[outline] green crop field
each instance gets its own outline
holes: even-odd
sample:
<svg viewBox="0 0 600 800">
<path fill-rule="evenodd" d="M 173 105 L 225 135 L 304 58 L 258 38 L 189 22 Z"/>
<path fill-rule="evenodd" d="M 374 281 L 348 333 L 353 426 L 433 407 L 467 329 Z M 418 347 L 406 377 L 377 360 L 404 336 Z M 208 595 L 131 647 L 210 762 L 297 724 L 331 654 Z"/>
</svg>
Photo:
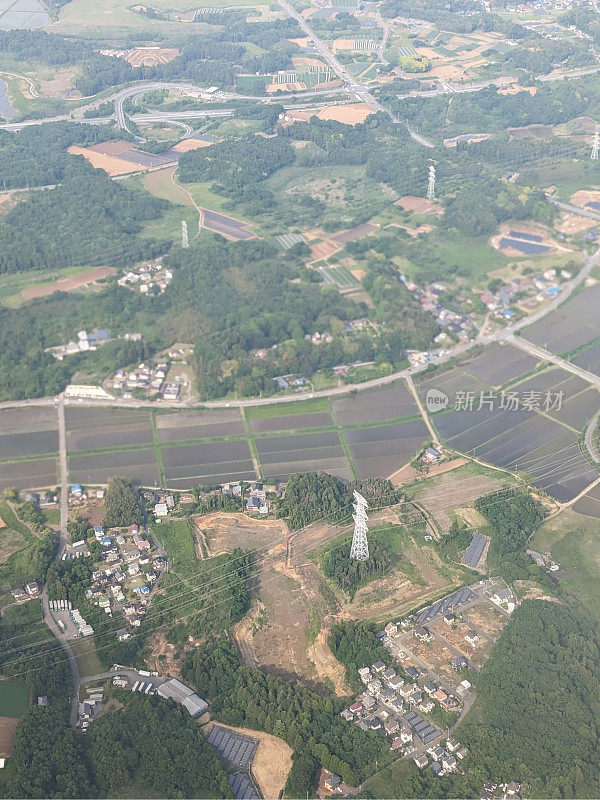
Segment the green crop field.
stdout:
<svg viewBox="0 0 600 800">
<path fill-rule="evenodd" d="M 245 414 L 248 419 L 260 419 L 289 416 L 302 414 L 322 412 L 330 412 L 329 398 L 315 398 L 303 401 L 299 401 L 277 404 L 261 406 L 251 406 L 245 409 Z"/>
<path fill-rule="evenodd" d="M 0 717 L 6 717 L 19 718 L 27 711 L 29 693 L 26 685 L 22 683 L 12 680 L 0 680 Z"/>
</svg>

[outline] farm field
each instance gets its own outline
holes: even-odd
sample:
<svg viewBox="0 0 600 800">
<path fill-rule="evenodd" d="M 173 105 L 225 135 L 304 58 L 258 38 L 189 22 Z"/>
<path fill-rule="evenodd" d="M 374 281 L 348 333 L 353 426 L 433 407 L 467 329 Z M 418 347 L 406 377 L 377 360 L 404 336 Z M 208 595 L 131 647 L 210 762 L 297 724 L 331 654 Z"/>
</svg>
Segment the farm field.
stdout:
<svg viewBox="0 0 600 800">
<path fill-rule="evenodd" d="M 69 451 L 84 451 L 105 448 L 148 444 L 153 442 L 153 435 L 151 415 L 149 411 L 106 408 L 94 408 L 79 406 L 67 406 L 66 410 L 67 446 Z"/>
<path fill-rule="evenodd" d="M 242 434 L 245 430 L 238 410 L 215 410 L 204 412 L 185 412 L 165 414 L 156 414 L 156 425 L 160 442 L 168 443 L 177 441 L 227 436 L 233 434 Z"/>
<path fill-rule="evenodd" d="M 587 344 L 600 336 L 600 319 L 597 313 L 597 307 L 600 300 L 600 283 L 577 293 L 566 301 L 563 305 L 533 325 L 524 329 L 522 334 L 524 338 L 555 353 L 568 353 Z"/>
<path fill-rule="evenodd" d="M 57 458 L 43 458 L 39 459 L 8 462 L 0 462 L 0 489 L 16 488 L 20 490 L 38 488 L 55 488 L 58 482 L 57 469 Z"/>
<path fill-rule="evenodd" d="M 143 449 L 105 452 L 100 454 L 70 456 L 68 460 L 69 481 L 95 485 L 107 484 L 110 477 L 120 475 L 142 485 L 156 487 L 160 485 L 159 471 L 155 455 L 155 449 Z"/>
<path fill-rule="evenodd" d="M 50 270 L 34 270 L 23 273 L 1 275 L 0 280 L 0 304 L 10 308 L 18 307 L 31 299 L 50 295 L 54 291 L 68 291 L 86 288 L 91 282 L 115 273 L 114 268 L 102 267 L 91 270 L 84 270 L 80 267 L 67 267 L 62 269 Z"/>
</svg>

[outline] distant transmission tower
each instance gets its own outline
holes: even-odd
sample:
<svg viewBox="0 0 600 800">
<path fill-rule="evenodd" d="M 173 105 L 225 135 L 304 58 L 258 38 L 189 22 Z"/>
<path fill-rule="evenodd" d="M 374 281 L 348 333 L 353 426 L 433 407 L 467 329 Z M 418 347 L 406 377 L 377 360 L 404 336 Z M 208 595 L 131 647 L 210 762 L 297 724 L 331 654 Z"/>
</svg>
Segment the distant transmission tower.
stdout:
<svg viewBox="0 0 600 800">
<path fill-rule="evenodd" d="M 591 160 L 599 160 L 600 146 L 600 130 L 597 124 L 592 145 Z"/>
<path fill-rule="evenodd" d="M 367 523 L 368 517 L 366 512 L 368 505 L 364 497 L 354 490 L 354 497 L 355 501 L 353 518 L 355 522 L 354 532 L 350 554 L 350 558 L 360 561 L 366 561 L 369 557 L 368 541 L 367 538 L 368 528 Z"/>
<path fill-rule="evenodd" d="M 428 182 L 427 199 L 431 201 L 435 199 L 435 192 L 436 172 L 435 168 L 432 164 L 429 168 L 428 177 Z"/>
<path fill-rule="evenodd" d="M 182 248 L 187 249 L 189 246 L 188 236 L 187 223 L 184 219 L 181 224 L 182 234 Z"/>
</svg>

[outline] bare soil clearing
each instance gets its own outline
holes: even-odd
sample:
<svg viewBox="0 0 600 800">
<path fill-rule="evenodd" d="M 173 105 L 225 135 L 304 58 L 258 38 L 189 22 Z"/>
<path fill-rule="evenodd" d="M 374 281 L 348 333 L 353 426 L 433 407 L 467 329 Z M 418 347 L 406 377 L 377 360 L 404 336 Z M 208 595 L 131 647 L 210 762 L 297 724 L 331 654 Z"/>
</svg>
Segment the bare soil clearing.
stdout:
<svg viewBox="0 0 600 800">
<path fill-rule="evenodd" d="M 10 717 L 0 717 L 0 757 L 5 758 L 12 756 L 16 729 L 19 719 Z"/>
<path fill-rule="evenodd" d="M 322 120 L 333 120 L 344 124 L 355 125 L 364 122 L 367 117 L 374 112 L 366 103 L 356 103 L 358 104 L 338 105 L 330 106 L 323 109 L 316 116 Z"/>
<path fill-rule="evenodd" d="M 279 797 L 284 788 L 287 777 L 292 765 L 292 749 L 288 744 L 278 737 L 262 732 L 249 729 L 232 727 L 219 722 L 219 726 L 252 738 L 259 741 L 259 745 L 252 766 L 252 773 L 260 788 L 264 798 L 274 798 Z M 207 736 L 215 723 L 211 722 L 202 730 Z"/>
<path fill-rule="evenodd" d="M 35 286 L 27 287 L 21 291 L 21 297 L 26 301 L 43 297 L 49 296 L 57 291 L 62 291 L 67 292 L 87 287 L 99 280 L 117 274 L 117 270 L 112 267 L 98 267 L 67 278 L 62 278 L 52 282 Z"/>
</svg>

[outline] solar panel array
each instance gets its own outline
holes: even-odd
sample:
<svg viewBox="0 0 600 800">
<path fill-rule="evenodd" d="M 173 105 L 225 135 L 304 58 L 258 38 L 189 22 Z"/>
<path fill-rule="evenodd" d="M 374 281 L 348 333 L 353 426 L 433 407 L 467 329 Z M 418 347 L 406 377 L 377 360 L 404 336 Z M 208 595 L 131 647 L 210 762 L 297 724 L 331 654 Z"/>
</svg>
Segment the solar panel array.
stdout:
<svg viewBox="0 0 600 800">
<path fill-rule="evenodd" d="M 422 625 L 429 620 L 439 615 L 456 609 L 467 602 L 474 597 L 472 592 L 468 587 L 464 587 L 422 610 L 415 615 L 415 621 L 416 625 Z"/>
<path fill-rule="evenodd" d="M 540 243 L 543 241 L 543 237 L 538 235 L 531 234 L 523 232 L 510 230 L 509 236 L 527 241 Z"/>
<path fill-rule="evenodd" d="M 485 549 L 488 539 L 484 536 L 478 533 L 475 533 L 467 549 L 463 560 L 466 565 L 472 567 L 477 567 Z"/>
<path fill-rule="evenodd" d="M 408 723 L 416 736 L 425 744 L 427 744 L 440 735 L 441 731 L 429 721 L 425 719 L 414 711 L 411 711 L 406 714 L 404 718 Z"/>
<path fill-rule="evenodd" d="M 226 729 L 219 726 L 214 726 L 211 731 L 208 737 L 208 742 L 216 752 L 218 757 L 226 761 L 230 764 L 243 768 L 247 768 L 252 764 L 258 744 L 257 740 L 251 738 Z"/>
<path fill-rule="evenodd" d="M 259 797 L 252 783 L 247 775 L 237 773 L 235 774 L 229 774 L 227 777 L 229 784 L 232 789 L 234 796 L 237 800 L 258 800 Z"/>
</svg>

